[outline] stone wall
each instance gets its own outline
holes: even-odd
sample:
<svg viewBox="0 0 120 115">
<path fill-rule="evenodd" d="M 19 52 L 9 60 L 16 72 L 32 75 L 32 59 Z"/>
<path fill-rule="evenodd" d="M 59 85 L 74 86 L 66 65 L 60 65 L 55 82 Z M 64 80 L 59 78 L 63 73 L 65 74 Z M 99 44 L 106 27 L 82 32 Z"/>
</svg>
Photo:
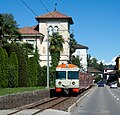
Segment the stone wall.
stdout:
<svg viewBox="0 0 120 115">
<path fill-rule="evenodd" d="M 48 97 L 50 97 L 50 91 L 48 90 L 35 90 L 37 91 L 33 91 L 21 93 L 11 94 L 3 96 L 0 96 L 0 109 L 10 109 L 22 106 L 28 104 L 32 103 L 33 102 L 34 102 L 44 99 Z"/>
</svg>

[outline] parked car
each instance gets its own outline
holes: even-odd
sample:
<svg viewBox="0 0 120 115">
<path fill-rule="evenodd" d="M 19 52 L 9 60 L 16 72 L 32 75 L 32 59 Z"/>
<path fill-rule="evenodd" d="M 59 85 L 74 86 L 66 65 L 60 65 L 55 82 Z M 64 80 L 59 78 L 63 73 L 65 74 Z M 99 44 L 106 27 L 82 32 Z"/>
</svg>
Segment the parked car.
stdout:
<svg viewBox="0 0 120 115">
<path fill-rule="evenodd" d="M 110 84 L 110 88 L 116 88 L 116 90 L 118 86 L 117 82 L 113 82 L 111 83 Z"/>
<path fill-rule="evenodd" d="M 104 82 L 102 81 L 100 81 L 96 84 L 98 84 L 98 87 L 104 87 Z"/>
</svg>

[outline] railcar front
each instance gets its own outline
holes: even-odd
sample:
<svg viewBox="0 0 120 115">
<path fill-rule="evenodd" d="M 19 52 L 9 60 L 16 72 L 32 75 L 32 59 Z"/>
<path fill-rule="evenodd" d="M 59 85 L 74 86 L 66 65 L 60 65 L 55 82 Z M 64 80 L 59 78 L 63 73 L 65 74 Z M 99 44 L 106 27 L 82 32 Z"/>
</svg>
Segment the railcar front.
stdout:
<svg viewBox="0 0 120 115">
<path fill-rule="evenodd" d="M 78 93 L 79 91 L 79 67 L 75 66 L 77 65 L 69 64 L 62 64 L 56 67 L 56 73 L 55 88 L 56 92 L 59 93 L 65 92 L 67 94 L 74 92 Z"/>
</svg>

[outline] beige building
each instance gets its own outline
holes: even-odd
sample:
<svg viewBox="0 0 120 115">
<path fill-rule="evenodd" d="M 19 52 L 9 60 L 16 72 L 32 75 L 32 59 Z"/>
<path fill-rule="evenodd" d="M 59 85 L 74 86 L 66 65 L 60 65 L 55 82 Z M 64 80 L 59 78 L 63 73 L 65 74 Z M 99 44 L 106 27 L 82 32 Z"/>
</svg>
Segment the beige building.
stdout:
<svg viewBox="0 0 120 115">
<path fill-rule="evenodd" d="M 40 65 L 42 66 L 47 65 L 47 40 L 49 36 L 50 34 L 51 36 L 52 32 L 59 32 L 60 36 L 61 34 L 63 38 L 65 43 L 63 45 L 63 52 L 61 52 L 60 61 L 59 63 L 67 63 L 68 60 L 69 62 L 69 43 L 70 29 L 70 25 L 74 23 L 73 22 L 72 18 L 61 13 L 57 11 L 53 11 L 53 12 L 36 17 L 37 22 L 38 20 L 38 24 L 37 26 L 29 27 L 20 28 L 19 30 L 22 35 L 22 40 L 23 42 L 27 42 L 35 45 L 34 46 L 34 47 L 37 46 L 39 51 L 40 59 Z M 51 63 L 51 58 L 49 55 L 49 60 L 50 60 L 49 62 Z"/>
<path fill-rule="evenodd" d="M 120 56 L 118 56 L 115 61 L 116 61 L 116 70 L 120 70 Z"/>
</svg>

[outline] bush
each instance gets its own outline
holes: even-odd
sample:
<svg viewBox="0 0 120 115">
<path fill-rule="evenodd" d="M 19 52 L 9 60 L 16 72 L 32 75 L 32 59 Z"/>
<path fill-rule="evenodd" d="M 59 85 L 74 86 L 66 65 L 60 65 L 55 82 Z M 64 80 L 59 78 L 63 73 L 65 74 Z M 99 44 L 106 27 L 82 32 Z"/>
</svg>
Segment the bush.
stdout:
<svg viewBox="0 0 120 115">
<path fill-rule="evenodd" d="M 28 86 L 36 86 L 37 84 L 37 63 L 35 57 L 32 57 L 28 59 Z"/>
<path fill-rule="evenodd" d="M 22 87 L 26 87 L 27 85 L 28 80 L 27 77 L 27 63 L 26 59 L 27 59 L 24 54 L 21 48 L 20 49 L 17 45 L 13 44 L 9 44 L 9 45 L 4 46 L 4 50 L 5 48 L 7 52 L 9 57 L 11 56 L 9 55 L 13 52 L 15 52 L 17 56 L 18 60 L 18 77 L 19 75 L 18 80 L 18 86 Z"/>
<path fill-rule="evenodd" d="M 9 76 L 8 79 L 8 87 L 12 87 L 11 88 L 19 86 L 18 85 L 18 60 L 16 55 L 15 52 L 12 52 L 9 58 L 8 67 Z"/>
<path fill-rule="evenodd" d="M 47 67 L 45 66 L 41 67 L 39 67 L 39 72 L 38 70 L 39 74 L 38 72 L 38 78 L 37 85 L 40 86 L 46 86 L 47 82 L 47 74 L 46 70 L 47 72 Z"/>
<path fill-rule="evenodd" d="M 1 47 L 0 48 L 0 87 L 2 88 L 6 88 L 8 84 L 8 78 L 7 80 L 8 76 L 8 69 L 7 71 L 8 63 L 8 56 L 6 51 Z"/>
</svg>

